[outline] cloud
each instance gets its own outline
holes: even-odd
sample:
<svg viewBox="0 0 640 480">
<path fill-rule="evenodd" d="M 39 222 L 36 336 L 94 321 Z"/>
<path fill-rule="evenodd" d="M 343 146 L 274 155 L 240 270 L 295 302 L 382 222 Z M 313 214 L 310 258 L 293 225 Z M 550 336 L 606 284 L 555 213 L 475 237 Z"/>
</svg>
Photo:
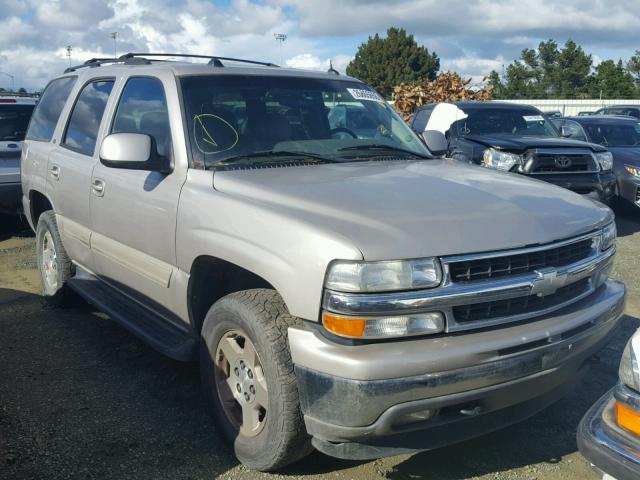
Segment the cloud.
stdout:
<svg viewBox="0 0 640 480">
<path fill-rule="evenodd" d="M 17 87 L 40 88 L 68 65 L 65 46 L 72 45 L 72 63 L 79 63 L 92 56 L 111 56 L 114 48 L 111 32 L 119 32 L 116 46 L 119 53 L 130 51 L 180 52 L 242 57 L 274 62 L 297 67 L 326 70 L 330 58 L 336 69 L 343 72 L 360 44 L 376 32 L 383 34 L 389 26 L 404 27 L 420 42 L 440 55 L 442 68 L 455 70 L 475 80 L 511 61 L 526 47 L 534 47 L 542 40 L 553 38 L 562 43 L 570 37 L 601 58 L 626 58 L 633 52 L 631 45 L 640 45 L 640 5 L 637 0 L 619 0 L 615 2 L 572 0 L 538 0 L 532 3 L 513 0 L 393 0 L 74 0 L 0 0 L 0 69 L 15 75 Z M 281 45 L 274 38 L 275 33 L 285 33 L 288 39 Z"/>
<path fill-rule="evenodd" d="M 320 57 L 310 53 L 302 53 L 286 60 L 285 65 L 291 68 L 297 68 L 311 70 L 317 70 L 324 71 L 329 70 L 330 62 L 334 69 L 342 73 L 346 72 L 346 67 L 353 58 L 352 56 L 346 55 L 338 55 L 332 58 L 321 59 Z"/>
</svg>

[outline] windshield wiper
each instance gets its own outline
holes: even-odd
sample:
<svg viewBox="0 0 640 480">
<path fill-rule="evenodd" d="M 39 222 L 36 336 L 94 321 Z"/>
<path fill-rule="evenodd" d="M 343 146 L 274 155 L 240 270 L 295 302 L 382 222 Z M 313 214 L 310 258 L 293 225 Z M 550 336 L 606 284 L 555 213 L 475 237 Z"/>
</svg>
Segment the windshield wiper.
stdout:
<svg viewBox="0 0 640 480">
<path fill-rule="evenodd" d="M 262 158 L 291 157 L 302 157 L 313 160 L 317 162 L 324 162 L 335 163 L 337 160 L 319 155 L 310 153 L 293 151 L 273 150 L 267 150 L 265 151 L 260 151 L 234 156 L 224 159 L 210 165 L 211 166 L 216 166 L 223 165 L 246 159 Z"/>
<path fill-rule="evenodd" d="M 367 150 L 382 150 L 399 152 L 425 159 L 430 159 L 430 157 L 415 152 L 410 150 L 399 147 L 392 146 L 384 144 L 365 144 L 363 145 L 356 145 L 345 147 L 339 148 L 338 151 L 344 151 Z"/>
</svg>

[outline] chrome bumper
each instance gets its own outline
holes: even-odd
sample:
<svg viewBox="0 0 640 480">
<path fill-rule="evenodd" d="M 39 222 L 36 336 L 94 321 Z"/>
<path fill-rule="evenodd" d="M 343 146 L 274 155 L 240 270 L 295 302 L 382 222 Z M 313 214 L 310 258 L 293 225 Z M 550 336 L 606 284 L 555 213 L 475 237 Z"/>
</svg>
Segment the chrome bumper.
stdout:
<svg viewBox="0 0 640 480">
<path fill-rule="evenodd" d="M 374 294 L 346 293 L 326 290 L 323 299 L 323 310 L 344 315 L 385 315 L 424 312 L 438 310 L 446 316 L 446 332 L 454 332 L 487 327 L 539 317 L 559 310 L 592 294 L 607 278 L 613 262 L 615 246 L 604 252 L 599 252 L 599 239 L 598 232 L 565 241 L 538 247 L 464 256 L 452 256 L 442 258 L 444 278 L 442 287 L 427 290 Z M 575 243 L 592 238 L 593 244 L 592 253 L 589 257 L 575 263 L 553 269 L 545 269 L 525 274 L 480 281 L 456 283 L 451 280 L 449 272 L 449 264 L 470 259 L 474 260 L 542 251 Z M 590 278 L 588 287 L 583 292 L 567 301 L 552 306 L 552 307 L 521 314 L 476 321 L 458 322 L 453 313 L 453 307 L 503 300 L 515 299 L 536 295 L 547 295 L 586 278 Z"/>
<path fill-rule="evenodd" d="M 499 395 L 508 402 L 519 403 L 537 395 L 552 384 L 559 386 L 575 375 L 583 362 L 606 344 L 624 310 L 625 289 L 623 284 L 610 280 L 591 296 L 552 316 L 547 316 L 533 322 L 465 335 L 353 346 L 340 345 L 326 338 L 318 331 L 295 327 L 289 328 L 289 342 L 298 380 L 301 403 L 310 434 L 339 438 L 362 438 L 385 433 L 375 424 L 385 417 L 385 413 L 402 405 L 412 405 L 411 409 L 439 408 L 479 399 L 472 397 L 484 389 L 548 375 L 557 380 L 543 380 L 539 386 L 518 390 L 517 395 L 507 387 Z M 437 402 L 436 406 L 427 406 L 425 402 Z"/>
</svg>

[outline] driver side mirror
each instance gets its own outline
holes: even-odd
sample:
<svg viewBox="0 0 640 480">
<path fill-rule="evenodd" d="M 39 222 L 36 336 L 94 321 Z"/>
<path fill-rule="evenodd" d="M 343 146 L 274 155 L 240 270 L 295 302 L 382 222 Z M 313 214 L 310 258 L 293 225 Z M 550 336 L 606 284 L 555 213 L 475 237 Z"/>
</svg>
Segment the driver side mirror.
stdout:
<svg viewBox="0 0 640 480">
<path fill-rule="evenodd" d="M 437 157 L 442 156 L 446 154 L 449 148 L 448 142 L 445 136 L 442 132 L 435 130 L 427 130 L 421 133 L 421 137 L 425 143 L 431 154 Z"/>
<path fill-rule="evenodd" d="M 573 133 L 569 126 L 562 126 L 561 129 L 561 136 L 565 138 L 569 138 L 571 137 Z"/>
<path fill-rule="evenodd" d="M 112 168 L 128 169 L 133 170 L 156 171 L 162 173 L 171 173 L 172 169 L 168 157 L 163 157 L 158 154 L 155 139 L 151 136 L 146 134 L 132 133 L 113 133 L 104 138 L 100 150 L 100 160 L 103 165 Z"/>
</svg>

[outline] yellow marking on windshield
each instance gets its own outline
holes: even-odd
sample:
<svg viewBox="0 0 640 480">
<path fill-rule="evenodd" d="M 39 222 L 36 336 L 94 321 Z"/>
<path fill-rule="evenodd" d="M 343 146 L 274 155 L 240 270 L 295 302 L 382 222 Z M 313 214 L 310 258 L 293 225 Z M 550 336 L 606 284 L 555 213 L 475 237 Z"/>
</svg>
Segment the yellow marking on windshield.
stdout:
<svg viewBox="0 0 640 480">
<path fill-rule="evenodd" d="M 212 114 L 199 114 L 194 116 L 193 121 L 193 132 L 195 144 L 199 151 L 205 155 L 212 155 L 233 149 L 237 144 L 239 140 L 239 135 L 237 131 L 230 123 L 220 116 Z M 202 146 L 202 142 L 214 147 L 220 147 L 219 143 L 214 138 L 205 126 L 206 119 L 214 119 L 220 122 L 231 130 L 234 139 L 231 145 L 225 148 L 214 150 Z M 203 135 L 199 138 L 197 130 L 198 124 L 202 130 Z"/>
</svg>

